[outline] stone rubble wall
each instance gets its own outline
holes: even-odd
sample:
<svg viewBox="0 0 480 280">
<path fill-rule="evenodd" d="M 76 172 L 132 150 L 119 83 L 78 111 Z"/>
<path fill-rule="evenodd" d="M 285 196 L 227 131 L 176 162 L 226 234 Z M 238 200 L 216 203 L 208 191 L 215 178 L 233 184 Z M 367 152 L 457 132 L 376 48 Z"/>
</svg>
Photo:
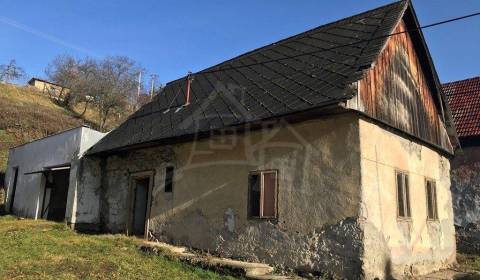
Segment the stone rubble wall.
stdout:
<svg viewBox="0 0 480 280">
<path fill-rule="evenodd" d="M 462 151 L 458 153 L 452 161 L 452 168 L 451 175 L 452 181 L 451 188 L 453 199 L 453 205 L 455 216 L 455 225 L 464 226 L 473 223 L 480 225 L 480 147 L 464 147 Z"/>
</svg>

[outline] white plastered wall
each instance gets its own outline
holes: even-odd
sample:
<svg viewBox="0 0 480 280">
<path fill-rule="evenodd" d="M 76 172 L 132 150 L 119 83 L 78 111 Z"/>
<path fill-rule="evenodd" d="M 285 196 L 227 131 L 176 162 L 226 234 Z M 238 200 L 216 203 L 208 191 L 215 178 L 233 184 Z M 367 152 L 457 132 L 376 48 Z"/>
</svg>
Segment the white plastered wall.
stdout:
<svg viewBox="0 0 480 280">
<path fill-rule="evenodd" d="M 364 259 L 364 270 L 368 279 L 377 277 L 381 279 L 392 276 L 398 277 L 411 274 L 424 274 L 447 266 L 455 261 L 455 233 L 453 223 L 453 216 L 449 173 L 450 167 L 448 159 L 433 149 L 409 140 L 368 121 L 360 119 L 360 126 L 362 201 L 361 217 L 364 221 L 365 254 Z M 405 220 L 397 218 L 396 169 L 406 172 L 409 177 L 411 210 L 412 218 Z M 438 213 L 439 221 L 428 221 L 425 182 L 426 178 L 435 180 L 437 188 Z"/>
<path fill-rule="evenodd" d="M 84 151 L 99 140 L 104 134 L 85 127 L 80 127 L 50 136 L 10 149 L 5 180 L 7 190 L 6 205 L 9 210 L 13 191 L 14 175 L 14 169 L 18 167 L 18 175 L 15 195 L 14 200 L 13 213 L 19 216 L 36 219 L 40 217 L 44 191 L 45 179 L 43 173 L 37 173 L 29 174 L 27 173 L 42 171 L 47 167 L 71 164 L 70 180 L 69 198 L 73 198 L 72 189 L 76 191 L 77 177 L 79 159 Z M 73 206 L 73 201 L 67 202 L 67 215 Z"/>
</svg>

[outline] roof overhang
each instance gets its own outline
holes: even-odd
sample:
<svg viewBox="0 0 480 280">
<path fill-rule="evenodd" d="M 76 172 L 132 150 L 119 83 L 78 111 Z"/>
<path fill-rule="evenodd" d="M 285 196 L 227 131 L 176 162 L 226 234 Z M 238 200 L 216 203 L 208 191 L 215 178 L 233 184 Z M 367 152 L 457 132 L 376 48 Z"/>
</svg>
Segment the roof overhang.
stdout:
<svg viewBox="0 0 480 280">
<path fill-rule="evenodd" d="M 40 170 L 29 172 L 24 173 L 24 175 L 28 175 L 35 174 L 45 173 L 54 171 L 69 170 L 71 167 L 70 163 L 66 163 L 68 164 L 64 164 L 58 165 L 45 167 L 41 170 Z"/>
<path fill-rule="evenodd" d="M 97 156 L 102 157 L 132 150 L 184 143 L 200 140 L 222 133 L 223 135 L 237 133 L 243 133 L 247 131 L 251 131 L 260 130 L 266 127 L 280 123 L 294 123 L 317 118 L 323 116 L 335 114 L 345 111 L 344 102 L 347 100 L 337 100 L 332 102 L 324 104 L 315 108 L 299 112 L 277 116 L 252 122 L 248 122 L 233 126 L 223 127 L 219 129 L 205 131 L 194 134 L 183 135 L 175 137 L 164 138 L 147 142 L 114 148 L 109 150 L 96 152 L 87 151 L 86 156 Z"/>
</svg>

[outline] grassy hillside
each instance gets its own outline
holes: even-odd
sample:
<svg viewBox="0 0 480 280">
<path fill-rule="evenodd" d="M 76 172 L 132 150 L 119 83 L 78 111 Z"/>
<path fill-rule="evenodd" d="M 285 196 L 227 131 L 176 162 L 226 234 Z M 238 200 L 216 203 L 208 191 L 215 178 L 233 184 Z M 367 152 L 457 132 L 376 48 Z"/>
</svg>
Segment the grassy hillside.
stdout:
<svg viewBox="0 0 480 280">
<path fill-rule="evenodd" d="M 107 118 L 105 126 L 105 130 L 108 131 L 116 127 L 124 121 L 133 111 L 129 111 L 126 109 L 120 112 L 118 111 L 114 111 L 110 114 L 109 118 Z M 99 116 L 98 111 L 93 108 L 91 104 L 89 104 L 85 112 L 82 117 L 86 122 L 91 124 L 93 129 L 94 128 L 98 130 Z M 74 113 L 79 116 L 84 112 L 85 103 L 81 102 L 81 103 L 75 105 L 73 109 Z"/>
<path fill-rule="evenodd" d="M 6 167 L 8 156 L 8 149 L 15 146 L 59 132 L 70 128 L 77 127 L 83 124 L 87 124 L 94 128 L 98 127 L 97 123 L 98 115 L 91 108 L 86 111 L 84 117 L 80 117 L 80 114 L 83 110 L 83 104 L 79 104 L 73 111 L 64 108 L 58 105 L 39 91 L 30 87 L 24 87 L 0 83 L 0 188 L 3 184 L 3 176 Z M 110 129 L 119 124 L 126 115 L 119 116 L 118 114 L 114 114 L 107 122 L 107 128 Z"/>
</svg>

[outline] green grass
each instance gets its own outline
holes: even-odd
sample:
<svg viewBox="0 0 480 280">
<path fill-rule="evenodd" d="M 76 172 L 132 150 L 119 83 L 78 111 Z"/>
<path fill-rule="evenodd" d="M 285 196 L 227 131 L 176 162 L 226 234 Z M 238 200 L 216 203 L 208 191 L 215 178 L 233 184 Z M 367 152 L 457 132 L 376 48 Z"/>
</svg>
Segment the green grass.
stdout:
<svg viewBox="0 0 480 280">
<path fill-rule="evenodd" d="M 2 216 L 0 220 L 0 279 L 232 279 L 234 278 L 219 275 L 213 272 L 191 267 L 179 262 L 168 260 L 164 257 L 140 252 L 138 248 L 141 240 L 121 235 L 91 235 L 79 234 L 67 228 L 64 224 L 45 221 L 19 220 L 11 216 Z"/>
</svg>

